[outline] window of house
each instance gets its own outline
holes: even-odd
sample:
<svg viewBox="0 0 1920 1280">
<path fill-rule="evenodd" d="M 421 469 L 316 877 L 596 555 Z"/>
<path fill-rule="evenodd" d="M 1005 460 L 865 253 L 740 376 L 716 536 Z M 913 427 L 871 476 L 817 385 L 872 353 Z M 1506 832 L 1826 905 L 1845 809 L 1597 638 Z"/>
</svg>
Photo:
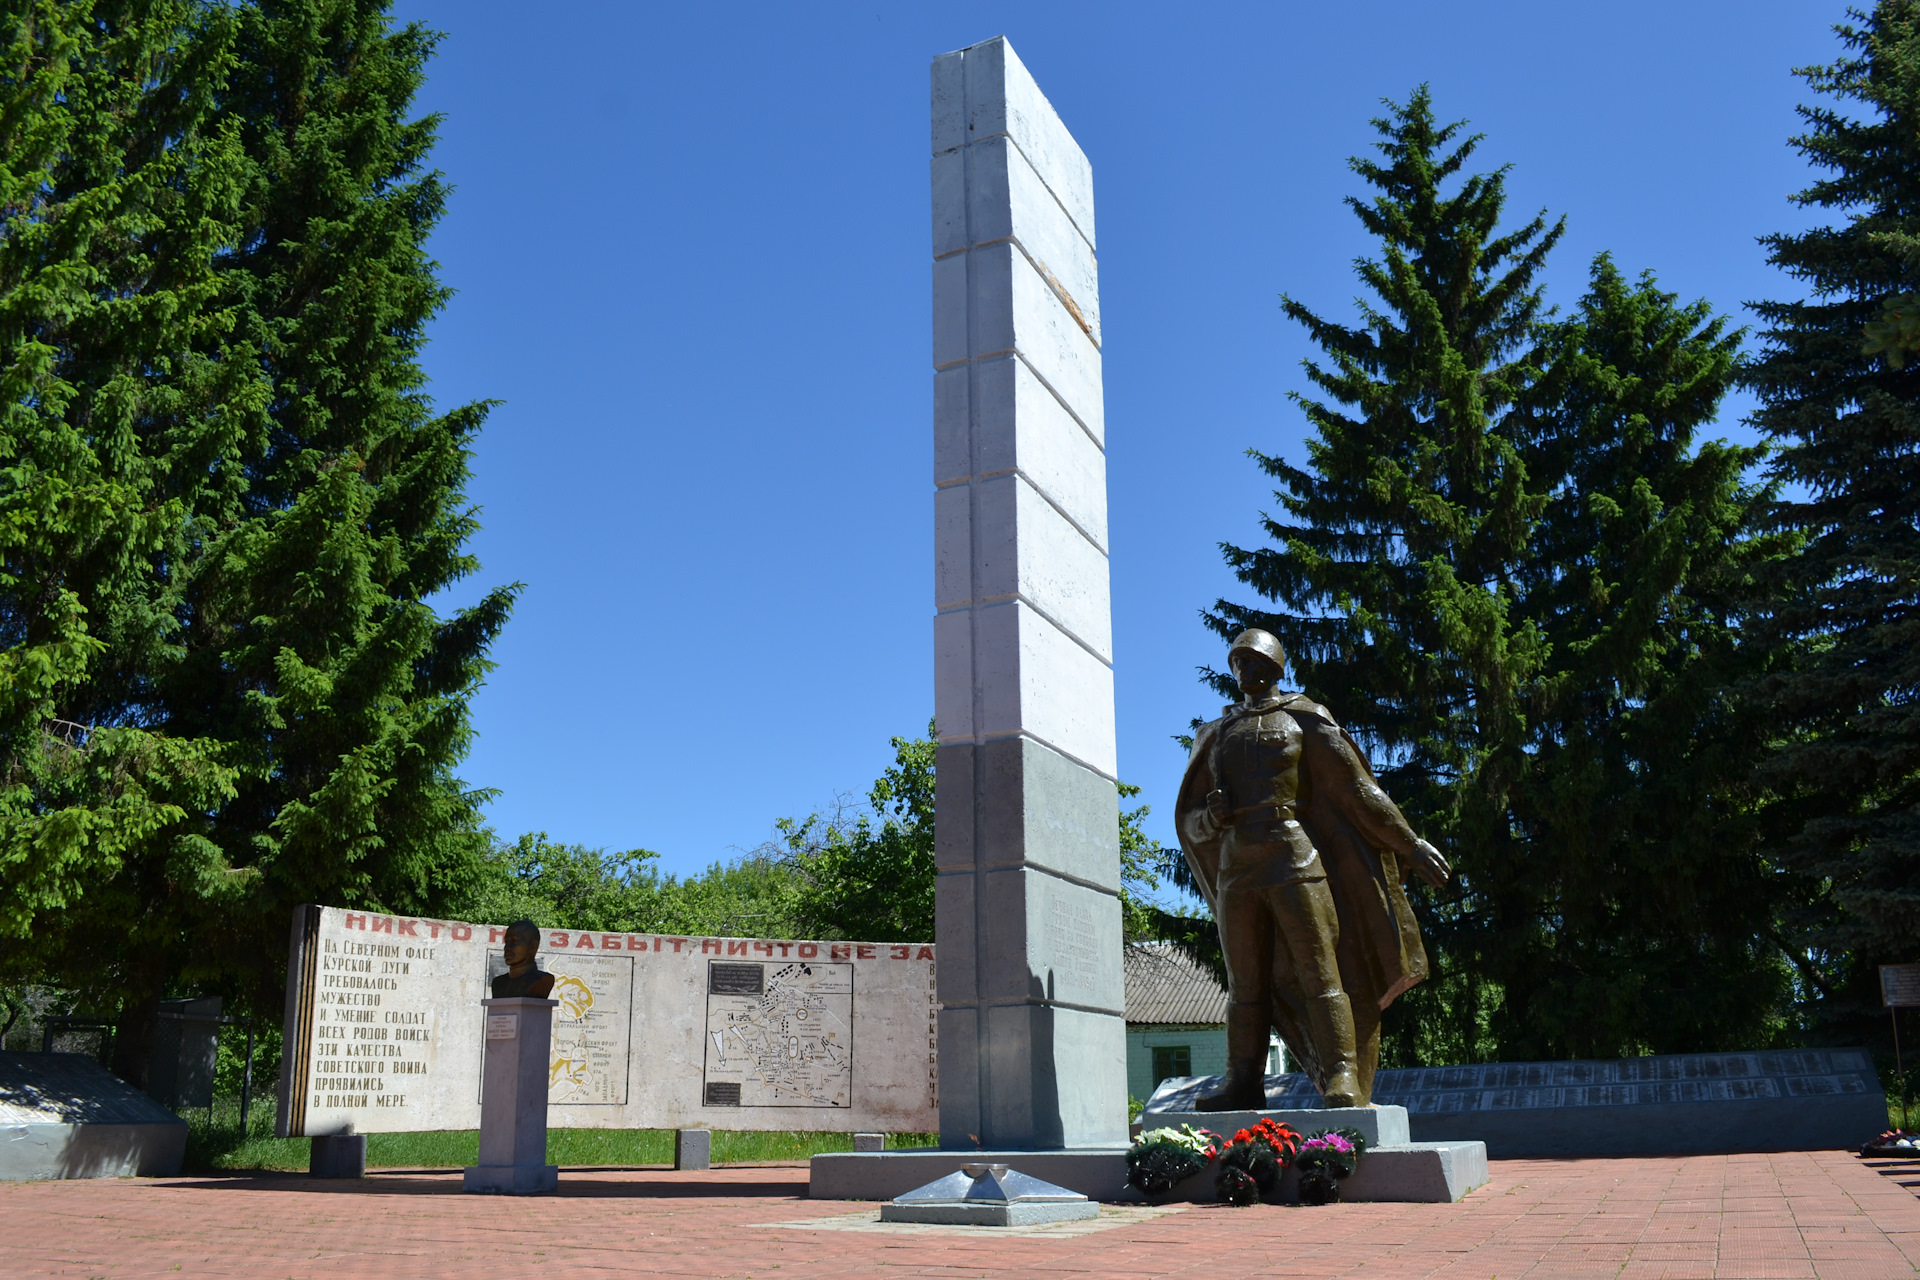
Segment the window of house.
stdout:
<svg viewBox="0 0 1920 1280">
<path fill-rule="evenodd" d="M 1188 1077 L 1192 1075 L 1190 1046 L 1156 1046 L 1152 1048 L 1153 1085 L 1156 1089 L 1160 1082 L 1170 1077 Z"/>
</svg>

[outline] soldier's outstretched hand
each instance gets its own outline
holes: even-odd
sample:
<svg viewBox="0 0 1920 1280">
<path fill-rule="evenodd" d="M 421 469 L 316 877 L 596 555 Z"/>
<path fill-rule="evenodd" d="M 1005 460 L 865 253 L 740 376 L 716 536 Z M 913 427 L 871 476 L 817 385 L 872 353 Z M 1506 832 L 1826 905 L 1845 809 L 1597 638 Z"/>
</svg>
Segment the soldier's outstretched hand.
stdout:
<svg viewBox="0 0 1920 1280">
<path fill-rule="evenodd" d="M 1436 848 L 1424 839 L 1416 839 L 1413 849 L 1413 867 L 1425 882 L 1436 888 L 1444 884 L 1450 878 L 1451 868 L 1447 860 Z"/>
</svg>

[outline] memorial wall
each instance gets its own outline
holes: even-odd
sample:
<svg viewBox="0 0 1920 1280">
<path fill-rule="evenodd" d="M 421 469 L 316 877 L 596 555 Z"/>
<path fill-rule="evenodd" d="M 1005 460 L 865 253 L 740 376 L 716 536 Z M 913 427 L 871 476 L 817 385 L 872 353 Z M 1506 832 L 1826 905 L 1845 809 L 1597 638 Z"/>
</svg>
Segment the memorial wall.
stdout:
<svg viewBox="0 0 1920 1280">
<path fill-rule="evenodd" d="M 555 976 L 548 1124 L 555 1127 L 670 1128 L 920 1132 L 937 1127 L 935 967 L 932 945 L 723 938 L 542 929 L 539 966 Z M 303 905 L 293 912 L 278 1125 L 281 1136 L 477 1128 L 486 1027 L 481 1001 L 500 972 L 505 928 Z"/>
</svg>

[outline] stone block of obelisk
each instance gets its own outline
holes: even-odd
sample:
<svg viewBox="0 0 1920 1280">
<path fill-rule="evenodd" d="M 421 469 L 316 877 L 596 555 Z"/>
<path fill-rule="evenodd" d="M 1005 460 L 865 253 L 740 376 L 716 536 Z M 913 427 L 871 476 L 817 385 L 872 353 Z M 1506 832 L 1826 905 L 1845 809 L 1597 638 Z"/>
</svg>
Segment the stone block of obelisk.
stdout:
<svg viewBox="0 0 1920 1280">
<path fill-rule="evenodd" d="M 1006 1151 L 1124 1146 L 1127 1134 L 1115 745 L 1099 308 L 1090 163 L 1003 37 L 936 58 L 932 71 L 933 315 L 936 517 L 937 908 L 940 1114 L 943 1147 Z"/>
</svg>

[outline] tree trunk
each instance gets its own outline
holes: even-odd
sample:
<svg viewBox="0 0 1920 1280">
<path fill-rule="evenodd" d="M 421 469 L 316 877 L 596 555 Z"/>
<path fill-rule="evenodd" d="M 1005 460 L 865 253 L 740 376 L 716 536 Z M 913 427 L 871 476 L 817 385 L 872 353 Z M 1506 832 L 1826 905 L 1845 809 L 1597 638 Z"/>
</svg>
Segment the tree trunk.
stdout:
<svg viewBox="0 0 1920 1280">
<path fill-rule="evenodd" d="M 129 990 L 116 1025 L 111 1065 L 113 1074 L 138 1089 L 147 1090 L 153 1043 L 158 1021 L 159 1004 L 164 988 L 164 968 L 155 958 L 143 962 L 129 974 Z"/>
</svg>

